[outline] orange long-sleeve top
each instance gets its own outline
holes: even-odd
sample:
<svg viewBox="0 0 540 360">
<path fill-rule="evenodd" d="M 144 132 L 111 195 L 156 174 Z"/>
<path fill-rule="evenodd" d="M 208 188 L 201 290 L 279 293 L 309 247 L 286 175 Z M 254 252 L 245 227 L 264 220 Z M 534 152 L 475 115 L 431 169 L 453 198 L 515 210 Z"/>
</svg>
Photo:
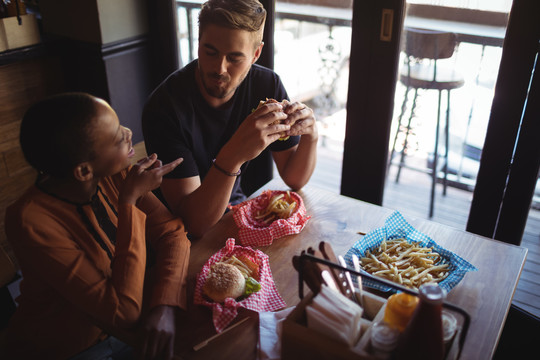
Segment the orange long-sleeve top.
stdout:
<svg viewBox="0 0 540 360">
<path fill-rule="evenodd" d="M 19 263 L 23 277 L 20 286 L 20 295 L 17 299 L 18 307 L 8 326 L 8 345 L 17 359 L 61 359 L 70 357 L 102 340 L 107 335 L 95 324 L 102 324 L 105 328 L 130 329 L 138 323 L 143 306 L 143 289 L 145 296 L 145 310 L 161 304 L 186 308 L 185 290 L 190 247 L 182 221 L 172 216 L 166 207 L 151 193 L 140 199 L 136 206 L 118 203 L 119 189 L 126 175 L 125 171 L 101 181 L 97 195 L 104 206 L 111 221 L 117 227 L 115 239 L 110 239 L 100 226 L 90 204 L 74 204 L 57 198 L 33 186 L 14 204 L 6 212 L 6 232 Z M 147 241 L 155 252 L 154 279 L 150 290 L 144 286 L 147 253 Z"/>
</svg>

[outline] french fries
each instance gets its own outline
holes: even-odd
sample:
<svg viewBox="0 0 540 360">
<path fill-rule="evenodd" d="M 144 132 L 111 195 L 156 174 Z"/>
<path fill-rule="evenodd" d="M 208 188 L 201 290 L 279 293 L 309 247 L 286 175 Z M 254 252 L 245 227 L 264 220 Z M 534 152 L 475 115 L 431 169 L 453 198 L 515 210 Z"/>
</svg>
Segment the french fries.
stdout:
<svg viewBox="0 0 540 360">
<path fill-rule="evenodd" d="M 393 240 L 383 240 L 379 247 L 372 251 L 367 250 L 364 257 L 361 258 L 361 263 L 364 270 L 370 273 L 411 288 L 418 289 L 423 283 L 434 282 L 439 282 L 443 280 L 448 276 L 450 271 L 448 263 L 442 263 L 442 256 L 436 252 L 431 248 L 422 247 L 417 243 L 411 243 L 402 238 Z"/>
<path fill-rule="evenodd" d="M 245 277 L 251 277 L 258 281 L 260 280 L 259 275 L 259 266 L 246 257 L 242 256 L 239 258 L 234 255 L 230 257 L 222 260 L 221 262 L 232 265 L 236 266 Z"/>
<path fill-rule="evenodd" d="M 268 224 L 272 222 L 277 219 L 285 219 L 290 217 L 293 213 L 296 208 L 297 204 L 291 196 L 289 190 L 285 193 L 277 194 L 271 197 L 268 205 L 264 210 L 256 212 L 258 213 L 254 218 Z"/>
</svg>

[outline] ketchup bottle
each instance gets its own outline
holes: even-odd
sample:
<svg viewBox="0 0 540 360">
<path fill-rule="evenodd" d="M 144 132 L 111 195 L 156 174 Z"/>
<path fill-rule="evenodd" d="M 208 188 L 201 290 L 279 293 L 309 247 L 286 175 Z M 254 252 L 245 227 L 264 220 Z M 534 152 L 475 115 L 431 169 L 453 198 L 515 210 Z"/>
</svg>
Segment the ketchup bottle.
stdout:
<svg viewBox="0 0 540 360">
<path fill-rule="evenodd" d="M 444 358 L 443 330 L 442 321 L 442 306 L 445 296 L 445 291 L 436 284 L 432 283 L 422 285 L 419 289 L 419 302 L 415 310 L 409 323 L 402 334 L 398 344 L 394 352 L 394 359 L 399 360 L 406 359 L 425 360 L 436 360 Z"/>
</svg>

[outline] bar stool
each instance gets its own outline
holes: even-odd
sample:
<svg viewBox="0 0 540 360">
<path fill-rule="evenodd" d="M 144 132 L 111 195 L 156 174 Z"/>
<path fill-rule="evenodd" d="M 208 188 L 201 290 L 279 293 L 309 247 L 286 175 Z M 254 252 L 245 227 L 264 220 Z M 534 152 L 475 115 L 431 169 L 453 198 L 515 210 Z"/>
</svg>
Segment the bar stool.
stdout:
<svg viewBox="0 0 540 360">
<path fill-rule="evenodd" d="M 433 217 L 435 188 L 437 180 L 439 153 L 440 118 L 442 91 L 447 90 L 447 100 L 445 130 L 445 148 L 443 156 L 444 162 L 443 195 L 446 195 L 448 166 L 450 103 L 450 91 L 464 86 L 464 78 L 455 68 L 444 66 L 438 62 L 438 60 L 451 58 L 457 47 L 457 37 L 454 33 L 408 28 L 404 28 L 404 44 L 405 64 L 402 68 L 399 79 L 406 88 L 404 99 L 401 108 L 401 112 L 398 118 L 398 124 L 390 156 L 389 165 L 392 164 L 397 141 L 400 131 L 405 131 L 405 136 L 397 171 L 396 182 L 399 182 L 401 168 L 406 166 L 405 161 L 406 150 L 409 136 L 412 132 L 411 123 L 414 116 L 418 97 L 418 90 L 438 90 L 438 104 L 433 161 L 427 172 L 431 173 L 432 180 L 429 217 Z M 407 107 L 408 97 L 410 89 L 414 89 L 414 96 L 409 117 L 406 125 L 402 126 L 402 120 Z"/>
</svg>

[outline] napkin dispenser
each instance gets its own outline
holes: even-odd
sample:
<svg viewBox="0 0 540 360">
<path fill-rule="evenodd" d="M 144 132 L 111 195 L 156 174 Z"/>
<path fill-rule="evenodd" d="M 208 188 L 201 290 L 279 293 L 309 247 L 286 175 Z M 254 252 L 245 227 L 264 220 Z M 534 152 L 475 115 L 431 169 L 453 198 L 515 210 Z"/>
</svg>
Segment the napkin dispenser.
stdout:
<svg viewBox="0 0 540 360">
<path fill-rule="evenodd" d="M 321 287 L 318 294 L 312 298 L 311 304 L 307 305 L 305 309 L 307 318 L 307 327 L 346 344 L 352 346 L 357 343 L 362 333 L 362 322 L 363 308 L 340 293 L 325 285 Z"/>
<path fill-rule="evenodd" d="M 361 323 L 362 329 L 360 338 L 357 344 L 350 346 L 327 336 L 307 327 L 306 307 L 311 304 L 316 294 L 312 292 L 304 297 L 303 288 L 305 275 L 302 270 L 305 269 L 304 262 L 313 262 L 342 271 L 348 272 L 352 275 L 366 277 L 376 282 L 380 282 L 397 291 L 417 295 L 417 291 L 393 283 L 377 277 L 363 271 L 356 271 L 332 262 L 309 254 L 304 253 L 298 258 L 299 264 L 298 269 L 300 302 L 283 323 L 282 342 L 282 358 L 286 360 L 307 357 L 313 359 L 326 359 L 330 358 L 349 359 L 384 359 L 384 357 L 378 357 L 371 354 L 371 325 L 383 319 L 386 302 L 385 298 L 365 291 L 361 294 L 364 313 Z M 445 302 L 442 307 L 458 314 L 462 317 L 462 323 L 446 355 L 447 360 L 459 358 L 459 353 L 463 346 L 467 333 L 470 321 L 470 317 L 466 311 L 452 304 Z"/>
</svg>

